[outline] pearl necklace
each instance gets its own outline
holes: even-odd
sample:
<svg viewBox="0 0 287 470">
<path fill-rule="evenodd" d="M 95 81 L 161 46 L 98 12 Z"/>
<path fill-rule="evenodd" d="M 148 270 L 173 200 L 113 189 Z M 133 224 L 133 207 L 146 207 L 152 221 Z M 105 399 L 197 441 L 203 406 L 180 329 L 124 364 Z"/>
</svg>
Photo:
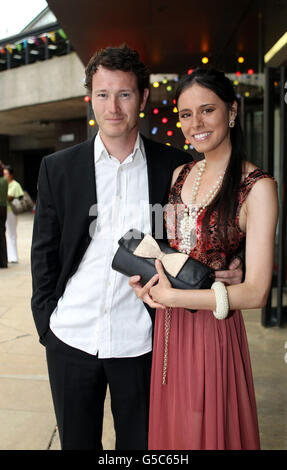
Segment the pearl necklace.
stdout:
<svg viewBox="0 0 287 470">
<path fill-rule="evenodd" d="M 192 191 L 191 196 L 190 204 L 186 205 L 183 217 L 180 224 L 180 231 L 182 235 L 182 240 L 180 246 L 180 251 L 184 253 L 189 254 L 192 249 L 194 249 L 197 243 L 197 220 L 200 215 L 205 209 L 212 201 L 215 197 L 222 183 L 224 175 L 220 175 L 214 185 L 204 198 L 201 203 L 196 206 L 195 201 L 200 186 L 201 178 L 206 166 L 206 159 L 199 163 L 197 175 Z"/>
</svg>

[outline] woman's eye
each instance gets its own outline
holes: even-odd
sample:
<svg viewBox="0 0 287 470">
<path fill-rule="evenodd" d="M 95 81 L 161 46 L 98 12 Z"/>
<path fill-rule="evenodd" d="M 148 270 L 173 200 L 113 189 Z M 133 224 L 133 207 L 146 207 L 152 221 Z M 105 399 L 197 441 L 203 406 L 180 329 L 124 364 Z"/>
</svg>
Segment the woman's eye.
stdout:
<svg viewBox="0 0 287 470">
<path fill-rule="evenodd" d="M 211 108 L 208 108 L 204 110 L 203 113 L 207 114 L 205 113 L 209 113 L 213 111 L 215 111 Z"/>
<path fill-rule="evenodd" d="M 181 120 L 182 119 L 186 119 L 186 118 L 190 117 L 190 113 L 184 113 L 180 115 Z"/>
</svg>

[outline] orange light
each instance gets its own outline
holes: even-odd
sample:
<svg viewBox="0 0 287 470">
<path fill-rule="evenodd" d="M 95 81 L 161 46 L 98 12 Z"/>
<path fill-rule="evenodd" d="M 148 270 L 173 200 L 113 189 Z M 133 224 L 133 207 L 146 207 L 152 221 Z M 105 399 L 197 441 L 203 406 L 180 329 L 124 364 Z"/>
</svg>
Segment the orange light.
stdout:
<svg viewBox="0 0 287 470">
<path fill-rule="evenodd" d="M 202 59 L 202 63 L 205 64 L 207 64 L 209 61 L 208 57 L 203 57 Z"/>
<path fill-rule="evenodd" d="M 239 57 L 238 58 L 238 63 L 243 63 L 245 59 L 243 59 L 245 58 L 241 56 Z"/>
</svg>

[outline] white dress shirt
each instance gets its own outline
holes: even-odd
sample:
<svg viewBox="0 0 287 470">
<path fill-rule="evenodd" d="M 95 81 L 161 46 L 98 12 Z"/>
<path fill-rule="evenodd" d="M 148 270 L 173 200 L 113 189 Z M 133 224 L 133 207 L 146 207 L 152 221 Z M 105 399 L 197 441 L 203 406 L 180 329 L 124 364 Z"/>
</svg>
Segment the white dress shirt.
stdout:
<svg viewBox="0 0 287 470">
<path fill-rule="evenodd" d="M 149 196 L 146 157 L 142 140 L 139 134 L 132 154 L 121 163 L 115 158 L 109 155 L 98 133 L 95 139 L 94 151 L 98 214 L 95 232 L 76 272 L 69 280 L 64 291 L 50 319 L 50 327 L 54 334 L 65 343 L 100 358 L 125 357 L 134 357 L 152 351 L 152 324 L 150 316 L 141 300 L 137 298 L 133 290 L 128 283 L 128 277 L 114 271 L 111 267 L 112 259 L 118 247 L 118 241 L 130 228 L 136 228 L 145 233 L 151 233 L 149 210 Z"/>
</svg>

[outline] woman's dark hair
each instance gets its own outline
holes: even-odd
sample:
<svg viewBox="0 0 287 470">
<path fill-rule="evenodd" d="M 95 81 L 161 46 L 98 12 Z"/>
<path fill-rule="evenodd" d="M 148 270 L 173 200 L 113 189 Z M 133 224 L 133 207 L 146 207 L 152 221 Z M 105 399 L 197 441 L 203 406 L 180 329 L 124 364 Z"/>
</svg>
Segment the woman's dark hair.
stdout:
<svg viewBox="0 0 287 470">
<path fill-rule="evenodd" d="M 13 176 L 14 174 L 14 170 L 12 166 L 8 165 L 6 165 L 5 168 L 10 174 L 11 175 Z"/>
<path fill-rule="evenodd" d="M 108 47 L 96 52 L 90 60 L 85 70 L 86 77 L 85 82 L 85 86 L 90 94 L 92 91 L 92 79 L 99 66 L 102 66 L 110 70 L 120 70 L 126 72 L 133 72 L 137 79 L 138 89 L 142 97 L 145 88 L 149 88 L 149 72 L 146 66 L 141 62 L 137 51 L 130 49 L 125 43 L 119 47 Z"/>
<path fill-rule="evenodd" d="M 209 221 L 212 213 L 217 212 L 217 221 L 219 238 L 227 250 L 229 243 L 227 230 L 229 218 L 234 218 L 236 214 L 238 193 L 242 177 L 243 168 L 243 164 L 246 159 L 243 134 L 238 113 L 237 114 L 234 127 L 230 129 L 230 136 L 232 149 L 230 158 L 222 184 L 221 189 L 211 204 L 207 208 L 203 221 L 203 233 L 206 239 L 208 232 Z M 182 77 L 178 85 L 175 98 L 177 103 L 180 96 L 183 91 L 195 83 L 211 90 L 226 104 L 228 110 L 230 110 L 233 103 L 238 101 L 232 83 L 229 79 L 223 72 L 213 69 L 205 69 L 197 68 L 189 75 Z"/>
</svg>

